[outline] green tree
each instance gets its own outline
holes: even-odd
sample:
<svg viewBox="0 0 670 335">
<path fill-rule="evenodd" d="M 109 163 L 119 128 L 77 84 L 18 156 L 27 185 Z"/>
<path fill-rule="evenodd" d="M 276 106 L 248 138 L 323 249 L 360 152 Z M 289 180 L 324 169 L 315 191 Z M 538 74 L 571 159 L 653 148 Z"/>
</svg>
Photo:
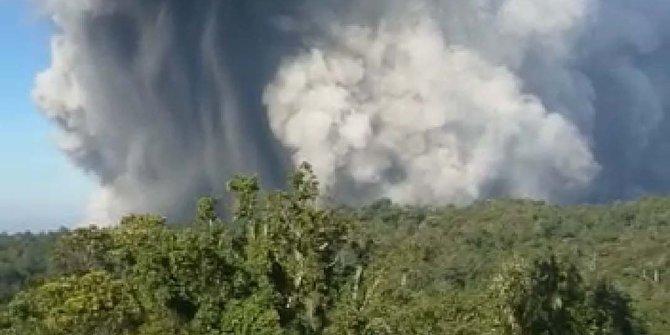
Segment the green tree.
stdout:
<svg viewBox="0 0 670 335">
<path fill-rule="evenodd" d="M 552 335 L 573 334 L 577 335 L 638 334 L 644 333 L 644 329 L 633 326 L 635 322 L 628 301 L 608 284 L 599 284 L 594 288 L 588 286 L 575 266 L 568 262 L 560 262 L 554 255 L 549 258 L 537 260 L 530 265 L 517 261 L 506 264 L 500 274 L 495 277 L 491 290 L 493 296 L 491 301 L 496 302 L 495 307 L 498 315 L 497 324 L 501 334 L 518 335 Z"/>
<path fill-rule="evenodd" d="M 87 335 L 91 334 L 110 335 L 130 334 L 137 328 L 140 321 L 142 312 L 140 306 L 126 283 L 112 277 L 106 273 L 96 271 L 84 275 L 66 277 L 51 281 L 37 288 L 19 294 L 9 306 L 9 313 L 12 317 L 14 329 L 30 330 L 30 334 L 59 335 Z"/>
</svg>

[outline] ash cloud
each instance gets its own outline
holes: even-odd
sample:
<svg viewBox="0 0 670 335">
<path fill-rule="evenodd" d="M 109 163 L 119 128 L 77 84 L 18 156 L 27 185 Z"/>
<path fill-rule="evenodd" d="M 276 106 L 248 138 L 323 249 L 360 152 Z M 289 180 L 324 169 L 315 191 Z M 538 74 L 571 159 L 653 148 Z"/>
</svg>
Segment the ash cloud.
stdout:
<svg viewBox="0 0 670 335">
<path fill-rule="evenodd" d="M 91 221 L 108 222 L 128 211 L 152 211 L 178 218 L 188 212 L 197 195 L 223 193 L 226 179 L 238 172 L 257 172 L 270 187 L 279 186 L 292 164 L 310 160 L 327 190 L 339 201 L 350 202 L 386 197 L 405 203 L 468 203 L 476 199 L 503 196 L 528 197 L 560 202 L 608 201 L 670 191 L 670 20 L 670 3 L 663 0 L 474 0 L 351 1 L 171 0 L 43 0 L 42 6 L 60 29 L 52 42 L 53 65 L 37 77 L 34 98 L 41 110 L 59 126 L 59 146 L 78 166 L 100 178 L 100 193 L 91 201 Z"/>
</svg>

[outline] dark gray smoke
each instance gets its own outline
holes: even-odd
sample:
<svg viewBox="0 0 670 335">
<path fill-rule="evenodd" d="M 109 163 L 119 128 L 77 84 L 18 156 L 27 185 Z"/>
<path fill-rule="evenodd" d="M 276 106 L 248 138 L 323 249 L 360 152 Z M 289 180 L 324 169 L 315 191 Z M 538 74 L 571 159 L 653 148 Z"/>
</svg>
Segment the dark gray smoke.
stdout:
<svg viewBox="0 0 670 335">
<path fill-rule="evenodd" d="M 329 1 L 203 0 L 44 0 L 44 6 L 60 30 L 53 40 L 53 65 L 38 77 L 34 96 L 41 109 L 60 126 L 60 146 L 79 166 L 100 178 L 101 192 L 91 201 L 90 220 L 106 222 L 126 211 L 153 211 L 176 217 L 188 211 L 198 194 L 223 194 L 226 179 L 238 172 L 257 172 L 268 186 L 278 186 L 291 164 L 308 159 L 330 193 L 343 202 L 388 197 L 406 203 L 466 203 L 479 198 L 498 196 L 531 197 L 563 202 L 602 201 L 670 191 L 670 2 L 663 0 L 410 0 Z"/>
<path fill-rule="evenodd" d="M 78 165 L 99 177 L 103 189 L 92 202 L 91 214 L 98 220 L 105 220 L 126 211 L 154 211 L 167 214 L 178 214 L 191 207 L 197 195 L 222 193 L 227 179 L 236 172 L 257 172 L 271 184 L 281 179 L 286 165 L 278 144 L 271 135 L 261 99 L 264 87 L 274 74 L 280 57 L 298 41 L 289 33 L 276 29 L 282 18 L 294 15 L 295 7 L 278 5 L 264 1 L 138 1 L 66 1 L 49 1 L 48 7 L 62 32 L 53 39 L 53 63 L 51 68 L 39 76 L 34 97 L 47 115 L 56 121 L 62 130 L 61 147 Z"/>
</svg>

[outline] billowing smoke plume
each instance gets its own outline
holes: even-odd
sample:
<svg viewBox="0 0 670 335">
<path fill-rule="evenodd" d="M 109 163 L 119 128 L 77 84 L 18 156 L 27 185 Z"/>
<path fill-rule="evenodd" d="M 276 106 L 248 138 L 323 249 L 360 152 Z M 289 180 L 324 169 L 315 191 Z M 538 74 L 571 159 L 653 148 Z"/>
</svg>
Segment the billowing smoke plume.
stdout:
<svg viewBox="0 0 670 335">
<path fill-rule="evenodd" d="M 52 68 L 39 75 L 34 95 L 39 107 L 61 127 L 61 147 L 77 164 L 99 177 L 102 191 L 92 202 L 91 212 L 103 221 L 128 211 L 155 211 L 176 217 L 188 210 L 198 194 L 222 194 L 226 179 L 237 172 L 257 172 L 271 186 L 277 186 L 292 163 L 310 161 L 328 191 L 337 199 L 347 202 L 387 197 L 406 203 L 466 203 L 479 198 L 502 196 L 531 197 L 563 202 L 602 201 L 670 191 L 670 42 L 670 2 L 663 0 L 371 0 L 367 1 L 165 0 L 45 0 L 45 7 L 61 31 L 54 39 Z"/>
</svg>

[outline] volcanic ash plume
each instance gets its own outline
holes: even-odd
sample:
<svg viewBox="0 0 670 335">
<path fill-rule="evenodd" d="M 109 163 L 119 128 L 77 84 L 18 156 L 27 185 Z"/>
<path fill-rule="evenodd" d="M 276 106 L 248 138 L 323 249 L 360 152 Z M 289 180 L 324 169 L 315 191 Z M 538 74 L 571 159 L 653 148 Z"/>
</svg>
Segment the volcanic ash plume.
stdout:
<svg viewBox="0 0 670 335">
<path fill-rule="evenodd" d="M 77 164 L 101 179 L 101 193 L 92 203 L 92 213 L 107 221 L 127 211 L 154 211 L 176 217 L 186 213 L 197 195 L 223 192 L 225 180 L 234 173 L 256 171 L 272 186 L 277 186 L 291 162 L 310 161 L 329 193 L 344 203 L 386 197 L 405 203 L 467 203 L 476 199 L 501 196 L 530 197 L 563 202 L 602 201 L 670 190 L 670 112 L 667 98 L 670 88 L 670 4 L 663 0 L 525 0 L 303 1 L 219 0 L 197 1 L 165 0 L 48 0 L 44 4 L 61 31 L 54 39 L 52 68 L 39 75 L 34 95 L 40 108 L 61 127 L 60 146 Z"/>
<path fill-rule="evenodd" d="M 443 201 L 467 202 L 493 193 L 545 198 L 564 193 L 587 183 L 597 169 L 587 143 L 575 126 L 559 114 L 548 111 L 537 97 L 523 93 L 521 80 L 506 68 L 487 61 L 478 52 L 456 45 L 447 45 L 441 32 L 432 22 L 425 20 L 409 25 L 402 22 L 376 29 L 360 28 L 345 29 L 339 37 L 343 43 L 333 50 L 314 50 L 287 64 L 267 94 L 272 128 L 284 144 L 295 149 L 295 161 L 313 161 L 317 172 L 338 194 L 374 196 L 389 196 L 400 201 L 428 203 Z M 334 184 L 345 180 L 350 184 L 340 188 Z"/>
</svg>

